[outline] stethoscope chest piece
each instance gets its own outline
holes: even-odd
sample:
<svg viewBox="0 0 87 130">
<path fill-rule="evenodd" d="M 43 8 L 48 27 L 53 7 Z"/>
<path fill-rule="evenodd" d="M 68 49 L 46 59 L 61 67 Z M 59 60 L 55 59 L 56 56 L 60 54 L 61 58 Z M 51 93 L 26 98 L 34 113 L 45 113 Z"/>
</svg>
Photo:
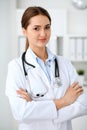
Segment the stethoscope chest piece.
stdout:
<svg viewBox="0 0 87 130">
<path fill-rule="evenodd" d="M 60 77 L 55 77 L 54 84 L 53 82 L 54 85 L 53 86 L 58 88 L 61 87 L 62 84 L 61 81 Z"/>
<path fill-rule="evenodd" d="M 59 88 L 62 84 L 61 85 L 61 80 L 60 76 L 58 62 L 56 57 L 54 61 L 55 61 L 55 71 L 54 78 L 52 80 L 52 85 L 54 89 L 54 87 Z M 32 90 L 31 86 L 30 89 L 30 95 L 35 98 L 39 98 L 42 97 L 47 94 L 48 90 L 48 87 L 45 85 L 47 84 L 43 85 L 45 87 L 45 91 L 42 92 L 42 88 L 40 92 L 39 90 L 40 90 L 39 88 L 37 92 Z M 31 64 L 26 61 L 25 56 L 26 52 L 25 51 L 22 55 L 22 61 L 24 73 L 27 80 L 28 82 L 28 77 L 27 79 L 28 73 L 26 71 L 25 64 L 28 64 L 26 65 L 33 67 L 31 68 L 35 68 L 35 66 Z M 35 70 L 34 69 L 34 71 L 35 71 Z M 43 81 L 43 80 L 42 79 L 42 81 Z M 37 82 L 38 82 L 38 81 L 37 80 Z"/>
</svg>

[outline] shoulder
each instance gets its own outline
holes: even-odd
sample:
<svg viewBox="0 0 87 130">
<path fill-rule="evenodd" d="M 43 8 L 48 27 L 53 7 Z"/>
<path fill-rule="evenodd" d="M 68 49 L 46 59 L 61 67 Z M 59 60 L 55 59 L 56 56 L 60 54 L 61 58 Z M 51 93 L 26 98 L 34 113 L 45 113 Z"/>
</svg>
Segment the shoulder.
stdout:
<svg viewBox="0 0 87 130">
<path fill-rule="evenodd" d="M 14 71 L 21 66 L 22 63 L 21 56 L 20 57 L 12 59 L 8 64 L 8 69 L 12 69 L 10 70 Z"/>
<path fill-rule="evenodd" d="M 69 73 L 72 72 L 76 72 L 76 70 L 74 66 L 71 62 L 70 60 L 63 56 L 57 56 L 57 58 L 58 64 L 60 68 L 69 72 Z"/>
<path fill-rule="evenodd" d="M 23 74 L 24 70 L 23 72 L 22 60 L 20 56 L 19 58 L 15 58 L 8 63 L 8 67 L 7 74 L 8 80 L 10 77 L 10 79 L 14 81 L 14 80 L 17 81 L 18 79 L 18 81 L 23 78 Z"/>
<path fill-rule="evenodd" d="M 16 58 L 12 59 L 10 62 L 9 60 L 8 66 L 13 66 L 17 65 L 18 61 L 19 63 L 20 58 Z"/>
<path fill-rule="evenodd" d="M 60 70 L 61 70 L 67 75 L 68 75 L 70 83 L 71 84 L 75 81 L 79 80 L 78 79 L 78 77 L 76 69 L 70 60 L 62 56 L 57 56 L 58 62 L 58 63 Z"/>
<path fill-rule="evenodd" d="M 68 64 L 72 64 L 70 60 L 63 56 L 57 56 L 59 55 L 56 56 L 59 64 L 63 63 L 61 64 L 66 64 L 67 65 Z"/>
</svg>

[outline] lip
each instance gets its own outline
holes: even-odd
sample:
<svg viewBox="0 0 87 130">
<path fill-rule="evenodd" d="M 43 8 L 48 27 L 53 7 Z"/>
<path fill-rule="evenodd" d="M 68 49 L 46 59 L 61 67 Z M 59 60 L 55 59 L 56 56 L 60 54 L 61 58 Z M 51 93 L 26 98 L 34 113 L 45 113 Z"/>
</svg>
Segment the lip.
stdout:
<svg viewBox="0 0 87 130">
<path fill-rule="evenodd" d="M 40 39 L 38 40 L 43 42 L 46 41 L 46 38 L 42 39 Z"/>
</svg>

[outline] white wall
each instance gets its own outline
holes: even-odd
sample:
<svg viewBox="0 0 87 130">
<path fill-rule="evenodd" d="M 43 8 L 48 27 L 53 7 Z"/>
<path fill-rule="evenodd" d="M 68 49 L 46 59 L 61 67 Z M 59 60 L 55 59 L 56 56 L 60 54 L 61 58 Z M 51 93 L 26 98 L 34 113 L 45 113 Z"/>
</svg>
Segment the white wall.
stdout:
<svg viewBox="0 0 87 130">
<path fill-rule="evenodd" d="M 5 86 L 7 70 L 7 65 L 10 60 L 15 56 L 16 56 L 16 45 L 15 46 L 14 43 L 15 41 L 15 45 L 16 43 L 16 41 L 14 33 L 15 29 L 14 30 L 15 23 L 13 27 L 13 22 L 14 18 L 12 17 L 12 13 L 15 7 L 16 7 L 15 2 L 14 0 L 10 1 L 12 0 L 0 0 L 0 130 L 17 130 L 16 128 L 16 124 L 12 117 L 10 109 L 7 98 L 5 95 Z M 14 46 L 13 48 L 13 44 Z M 15 124 L 15 128 L 14 126 Z M 15 15 L 14 16 L 15 18 Z M 14 49 L 14 52 L 13 50 Z"/>
<path fill-rule="evenodd" d="M 51 9 L 62 9 L 67 10 L 68 16 L 68 28 L 67 32 L 70 33 L 74 34 L 75 32 L 75 34 L 79 33 L 79 35 L 80 35 L 84 34 L 82 33 L 87 34 L 87 9 L 85 10 L 81 10 L 77 9 L 73 6 L 71 1 L 73 0 L 51 0 L 51 2 L 48 1 L 50 0 L 17 0 L 17 8 L 21 8 L 24 9 L 28 7 L 29 6 L 36 6 L 34 5 L 45 7 L 46 9 L 50 8 Z"/>
<path fill-rule="evenodd" d="M 66 8 L 71 10 L 72 8 L 73 10 L 73 6 L 71 4 L 71 0 L 50 0 L 52 1 L 46 0 L 17 0 L 17 8 L 27 8 L 29 6 L 37 5 L 38 6 L 42 6 L 46 8 L 53 8 L 62 9 L 66 9 Z"/>
</svg>

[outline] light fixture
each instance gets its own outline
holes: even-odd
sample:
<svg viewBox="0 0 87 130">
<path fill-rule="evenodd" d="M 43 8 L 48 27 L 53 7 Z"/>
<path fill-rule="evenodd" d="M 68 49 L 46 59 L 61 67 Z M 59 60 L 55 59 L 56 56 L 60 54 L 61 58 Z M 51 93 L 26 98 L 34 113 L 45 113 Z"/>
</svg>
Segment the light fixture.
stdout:
<svg viewBox="0 0 87 130">
<path fill-rule="evenodd" d="M 79 9 L 86 9 L 87 7 L 87 0 L 72 0 L 72 4 L 75 5 L 73 6 Z"/>
</svg>

